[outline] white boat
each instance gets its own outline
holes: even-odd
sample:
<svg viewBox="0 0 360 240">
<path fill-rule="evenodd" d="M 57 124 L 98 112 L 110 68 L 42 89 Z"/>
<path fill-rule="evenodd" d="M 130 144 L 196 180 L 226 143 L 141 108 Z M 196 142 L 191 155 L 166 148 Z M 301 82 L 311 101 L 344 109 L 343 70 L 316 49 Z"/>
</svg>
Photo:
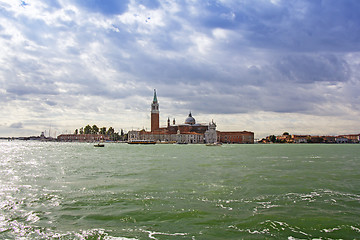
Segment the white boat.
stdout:
<svg viewBox="0 0 360 240">
<path fill-rule="evenodd" d="M 131 140 L 133 141 L 128 141 L 128 144 L 156 144 L 156 142 L 151 140 Z"/>
<path fill-rule="evenodd" d="M 218 142 L 214 143 L 207 143 L 206 146 L 220 146 L 223 144 L 221 143 Z"/>
</svg>

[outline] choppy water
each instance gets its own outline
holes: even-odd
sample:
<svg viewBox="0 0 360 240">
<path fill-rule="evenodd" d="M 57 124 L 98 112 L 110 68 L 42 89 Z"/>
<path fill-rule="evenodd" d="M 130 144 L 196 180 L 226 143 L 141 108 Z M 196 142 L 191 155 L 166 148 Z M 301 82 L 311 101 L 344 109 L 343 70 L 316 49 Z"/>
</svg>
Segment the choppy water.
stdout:
<svg viewBox="0 0 360 240">
<path fill-rule="evenodd" d="M 209 147 L 202 145 L 150 145 L 106 144 L 106 148 L 94 148 L 92 144 L 76 143 L 4 142 L 0 143 L 0 239 L 186 239 L 335 239 L 360 239 L 360 145 L 224 145 L 220 147 Z"/>
</svg>

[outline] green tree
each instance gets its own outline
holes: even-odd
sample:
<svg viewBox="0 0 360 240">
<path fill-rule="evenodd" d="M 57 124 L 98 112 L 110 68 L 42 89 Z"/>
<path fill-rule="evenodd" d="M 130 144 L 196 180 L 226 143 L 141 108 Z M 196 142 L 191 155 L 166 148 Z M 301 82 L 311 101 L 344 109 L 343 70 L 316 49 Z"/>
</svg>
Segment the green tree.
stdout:
<svg viewBox="0 0 360 240">
<path fill-rule="evenodd" d="M 114 141 L 118 141 L 122 138 L 121 137 L 117 131 L 115 134 L 114 132 L 111 136 L 111 139 Z"/>
<path fill-rule="evenodd" d="M 112 135 L 115 133 L 114 129 L 111 127 L 110 126 L 106 134 L 111 136 Z"/>
<path fill-rule="evenodd" d="M 283 135 L 286 136 L 284 135 L 288 136 L 290 134 L 288 132 L 284 132 Z"/>
<path fill-rule="evenodd" d="M 92 133 L 94 134 L 98 134 L 99 132 L 99 128 L 95 125 L 93 125 L 92 128 Z"/>
<path fill-rule="evenodd" d="M 274 143 L 276 140 L 276 136 L 275 135 L 271 135 L 269 138 L 270 141 Z"/>
<path fill-rule="evenodd" d="M 88 126 L 85 126 L 84 130 L 84 134 L 91 134 L 92 132 L 92 127 L 90 125 L 86 125 Z"/>
<path fill-rule="evenodd" d="M 106 127 L 102 127 L 101 129 L 100 127 L 100 134 L 104 134 L 105 136 L 106 132 Z"/>
<path fill-rule="evenodd" d="M 74 134 L 77 135 L 78 133 L 78 129 L 75 129 Z"/>
<path fill-rule="evenodd" d="M 81 127 L 79 132 L 81 133 L 79 134 L 84 134 L 84 130 L 83 127 Z"/>
</svg>

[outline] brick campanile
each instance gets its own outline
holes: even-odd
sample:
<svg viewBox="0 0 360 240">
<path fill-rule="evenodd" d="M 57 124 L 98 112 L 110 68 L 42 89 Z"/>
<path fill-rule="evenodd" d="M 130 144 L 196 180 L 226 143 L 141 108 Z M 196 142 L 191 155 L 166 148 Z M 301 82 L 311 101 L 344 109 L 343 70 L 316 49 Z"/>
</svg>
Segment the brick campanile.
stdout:
<svg viewBox="0 0 360 240">
<path fill-rule="evenodd" d="M 156 89 L 154 89 L 154 94 L 153 101 L 151 105 L 151 132 L 155 132 L 154 131 L 159 129 L 159 105 L 157 100 Z"/>
</svg>

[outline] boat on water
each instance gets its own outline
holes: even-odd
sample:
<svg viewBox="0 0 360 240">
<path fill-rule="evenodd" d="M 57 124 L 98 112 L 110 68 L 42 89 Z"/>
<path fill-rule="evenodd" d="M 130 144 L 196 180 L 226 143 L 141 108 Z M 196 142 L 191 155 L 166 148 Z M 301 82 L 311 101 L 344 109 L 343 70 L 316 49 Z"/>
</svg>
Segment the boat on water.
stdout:
<svg viewBox="0 0 360 240">
<path fill-rule="evenodd" d="M 175 141 L 157 141 L 156 144 L 174 144 L 177 142 Z"/>
<path fill-rule="evenodd" d="M 133 141 L 128 141 L 128 144 L 156 144 L 156 141 L 148 140 L 131 140 Z"/>
<path fill-rule="evenodd" d="M 105 147 L 105 144 L 101 143 L 96 143 L 98 144 L 94 144 L 94 147 Z"/>
<path fill-rule="evenodd" d="M 223 144 L 221 143 L 218 142 L 214 143 L 207 143 L 206 146 L 220 146 Z"/>
</svg>

